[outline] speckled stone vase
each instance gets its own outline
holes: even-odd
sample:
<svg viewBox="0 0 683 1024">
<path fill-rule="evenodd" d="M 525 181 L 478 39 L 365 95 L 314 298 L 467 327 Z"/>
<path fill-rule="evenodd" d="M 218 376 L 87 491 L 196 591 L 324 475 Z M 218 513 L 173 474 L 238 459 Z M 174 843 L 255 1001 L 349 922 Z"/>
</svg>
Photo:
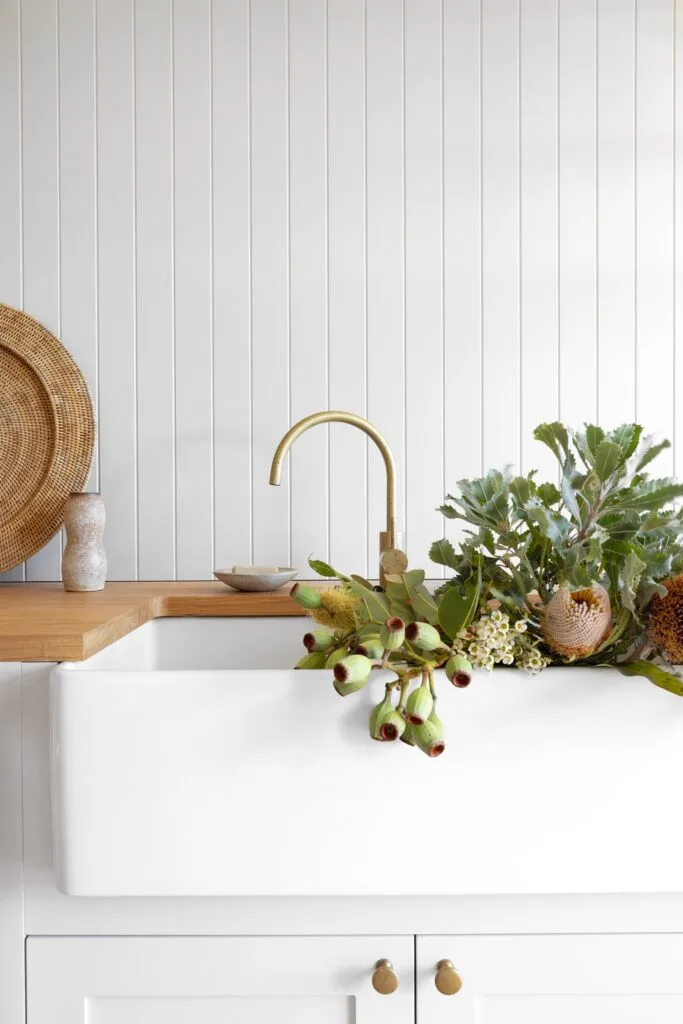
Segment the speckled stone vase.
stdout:
<svg viewBox="0 0 683 1024">
<path fill-rule="evenodd" d="M 101 591 L 105 585 L 107 565 L 105 552 L 102 542 L 105 520 L 105 506 L 100 493 L 74 493 L 69 496 L 65 506 L 64 519 L 67 541 L 62 560 L 62 575 L 64 588 L 68 591 Z"/>
</svg>

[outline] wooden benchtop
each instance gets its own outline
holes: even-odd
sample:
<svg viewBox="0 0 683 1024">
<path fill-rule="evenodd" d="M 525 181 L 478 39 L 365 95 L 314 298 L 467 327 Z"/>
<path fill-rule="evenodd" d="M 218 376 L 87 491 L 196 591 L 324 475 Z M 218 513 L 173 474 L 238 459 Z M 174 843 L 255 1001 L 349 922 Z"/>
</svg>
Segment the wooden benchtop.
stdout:
<svg viewBox="0 0 683 1024">
<path fill-rule="evenodd" d="M 272 593 L 238 593 L 217 582 L 109 582 L 103 591 L 88 593 L 67 593 L 60 583 L 0 583 L 0 661 L 82 661 L 152 618 L 179 616 L 299 616 L 305 613 L 289 598 L 290 584 Z"/>
</svg>

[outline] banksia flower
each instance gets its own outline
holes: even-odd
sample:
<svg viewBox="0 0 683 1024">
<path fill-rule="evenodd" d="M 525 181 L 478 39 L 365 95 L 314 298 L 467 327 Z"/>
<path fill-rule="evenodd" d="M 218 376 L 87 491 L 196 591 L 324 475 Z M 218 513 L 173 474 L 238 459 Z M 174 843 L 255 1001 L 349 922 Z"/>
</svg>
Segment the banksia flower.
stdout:
<svg viewBox="0 0 683 1024">
<path fill-rule="evenodd" d="M 304 635 L 303 640 L 304 645 L 309 652 L 322 652 L 328 650 L 332 642 L 332 637 L 330 633 L 324 630 L 315 630 Z"/>
<path fill-rule="evenodd" d="M 403 645 L 405 637 L 405 625 L 402 619 L 398 617 L 389 617 L 380 630 L 380 640 L 386 650 L 390 652 L 397 650 Z"/>
<path fill-rule="evenodd" d="M 566 585 L 560 588 L 545 607 L 542 620 L 543 634 L 546 642 L 551 649 L 562 656 L 580 658 L 588 656 L 596 650 L 607 636 L 611 626 L 611 609 L 609 596 L 605 588 L 598 584 L 572 591 Z"/>
<path fill-rule="evenodd" d="M 666 587 L 667 593 L 666 597 L 653 596 L 648 607 L 649 617 L 647 636 L 650 642 L 661 649 L 670 664 L 683 664 L 683 574 L 660 581 Z"/>
<path fill-rule="evenodd" d="M 289 596 L 300 606 L 309 610 L 319 608 L 321 604 L 321 593 L 317 589 L 302 583 L 298 583 L 293 586 Z"/>
<path fill-rule="evenodd" d="M 349 655 L 336 663 L 334 667 L 335 688 L 340 695 L 345 696 L 350 693 L 360 690 L 368 681 L 372 664 L 364 655 Z"/>
<path fill-rule="evenodd" d="M 310 617 L 319 624 L 346 634 L 353 632 L 356 627 L 354 612 L 358 604 L 358 599 L 343 587 L 338 587 L 317 592 L 319 599 L 319 604 L 315 606 L 310 606 Z"/>
<path fill-rule="evenodd" d="M 406 705 L 406 718 L 407 722 L 414 726 L 420 726 L 425 722 L 431 713 L 433 708 L 433 700 L 429 687 L 423 684 L 415 689 L 409 694 Z"/>
<path fill-rule="evenodd" d="M 372 711 L 369 724 L 371 737 L 376 740 L 383 741 L 393 741 L 401 737 L 405 729 L 406 724 L 404 719 L 394 707 L 388 693 L 383 700 Z"/>
<path fill-rule="evenodd" d="M 379 636 L 371 636 L 365 638 L 359 646 L 355 648 L 355 653 L 361 654 L 373 661 L 378 661 L 383 658 L 384 648 L 380 640 Z"/>
<path fill-rule="evenodd" d="M 416 745 L 425 753 L 430 757 L 436 757 L 443 753 L 445 748 L 444 733 L 444 727 L 441 721 L 433 711 L 426 722 L 414 729 L 414 737 Z"/>
<path fill-rule="evenodd" d="M 416 647 L 420 650 L 427 651 L 431 651 L 445 646 L 436 628 L 430 624 L 425 622 L 413 622 L 406 627 L 405 634 L 407 639 Z"/>
<path fill-rule="evenodd" d="M 457 655 L 450 658 L 445 665 L 445 673 L 450 682 L 457 687 L 462 688 L 468 686 L 471 680 L 472 666 L 468 659 L 463 655 Z"/>
</svg>

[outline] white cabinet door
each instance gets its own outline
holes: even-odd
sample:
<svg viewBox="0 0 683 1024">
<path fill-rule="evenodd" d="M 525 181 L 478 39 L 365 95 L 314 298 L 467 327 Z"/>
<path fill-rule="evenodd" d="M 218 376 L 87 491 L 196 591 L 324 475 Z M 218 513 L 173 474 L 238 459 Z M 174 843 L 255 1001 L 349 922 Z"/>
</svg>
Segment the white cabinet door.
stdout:
<svg viewBox="0 0 683 1024">
<path fill-rule="evenodd" d="M 667 934 L 647 935 L 613 935 L 440 936 L 418 937 L 417 945 L 418 1024 L 582 1024 L 680 1024 L 683 1019 L 683 936 Z M 436 964 L 442 960 L 451 960 L 463 983 L 457 995 L 442 995 L 435 986 Z"/>
<path fill-rule="evenodd" d="M 218 937 L 156 938 L 137 937 L 107 938 L 29 938 L 27 945 L 27 1024 L 414 1024 L 414 937 L 377 937 L 224 938 Z M 391 996 L 375 993 L 371 981 L 375 961 L 384 958 L 390 959 L 401 982 Z"/>
</svg>

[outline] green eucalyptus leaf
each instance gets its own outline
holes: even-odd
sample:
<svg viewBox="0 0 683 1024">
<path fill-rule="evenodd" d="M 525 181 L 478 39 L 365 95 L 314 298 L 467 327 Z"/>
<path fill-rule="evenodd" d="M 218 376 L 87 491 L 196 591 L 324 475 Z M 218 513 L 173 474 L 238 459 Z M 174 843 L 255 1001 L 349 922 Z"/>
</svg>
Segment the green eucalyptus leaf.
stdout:
<svg viewBox="0 0 683 1024">
<path fill-rule="evenodd" d="M 331 578 L 343 578 L 337 572 L 337 571 L 324 561 L 309 557 L 308 562 L 311 569 L 321 576 Z"/>
<path fill-rule="evenodd" d="M 373 586 L 368 580 L 361 576 L 356 574 L 351 574 L 350 578 L 363 586 L 368 590 L 372 590 Z"/>
<path fill-rule="evenodd" d="M 663 669 L 652 662 L 646 661 L 638 661 L 617 666 L 623 674 L 629 676 L 639 675 L 648 678 L 653 684 L 678 696 L 683 696 L 683 679 L 674 674 Z"/>
<path fill-rule="evenodd" d="M 456 586 L 451 587 L 446 591 L 438 605 L 438 619 L 442 629 L 451 640 L 455 640 L 459 632 L 471 623 L 477 608 L 480 592 L 480 579 L 475 579 L 467 582 L 462 595 Z"/>
<path fill-rule="evenodd" d="M 605 438 L 605 432 L 601 427 L 592 424 L 586 425 L 585 436 L 586 444 L 589 450 L 595 458 L 597 450 L 599 446 Z"/>
<path fill-rule="evenodd" d="M 663 451 L 671 447 L 670 441 L 664 440 L 655 445 L 650 443 L 652 439 L 647 437 L 643 445 L 641 451 L 638 455 L 634 469 L 634 473 L 639 473 Z"/>
<path fill-rule="evenodd" d="M 459 559 L 450 540 L 444 538 L 433 543 L 430 549 L 429 556 L 430 560 L 438 564 L 444 565 L 455 570 L 458 570 Z"/>
<path fill-rule="evenodd" d="M 555 455 L 558 461 L 562 462 L 569 452 L 569 439 L 566 427 L 561 423 L 557 422 L 540 424 L 536 427 L 533 435 L 535 439 L 545 444 Z"/>
<path fill-rule="evenodd" d="M 619 466 L 622 460 L 622 452 L 618 445 L 612 441 L 604 440 L 597 447 L 595 454 L 594 468 L 597 476 L 601 483 L 606 482 Z"/>
<path fill-rule="evenodd" d="M 632 423 L 626 423 L 613 430 L 607 435 L 608 439 L 616 444 L 620 448 L 622 464 L 628 460 L 636 450 L 640 441 L 642 433 L 642 426 Z"/>
<path fill-rule="evenodd" d="M 369 590 L 363 585 L 354 580 L 349 580 L 348 587 L 355 596 L 359 598 L 366 611 L 368 618 L 372 621 L 378 624 L 383 624 L 390 615 L 390 608 L 389 601 L 385 594 L 373 590 Z"/>
<path fill-rule="evenodd" d="M 553 483 L 543 483 L 537 487 L 536 492 L 542 503 L 546 505 L 553 505 L 558 503 L 561 499 L 561 493 Z"/>
<path fill-rule="evenodd" d="M 437 624 L 439 620 L 438 606 L 433 596 L 423 584 L 416 589 L 412 599 L 412 606 L 416 616 L 421 620 L 426 621 L 433 625 Z"/>
</svg>

